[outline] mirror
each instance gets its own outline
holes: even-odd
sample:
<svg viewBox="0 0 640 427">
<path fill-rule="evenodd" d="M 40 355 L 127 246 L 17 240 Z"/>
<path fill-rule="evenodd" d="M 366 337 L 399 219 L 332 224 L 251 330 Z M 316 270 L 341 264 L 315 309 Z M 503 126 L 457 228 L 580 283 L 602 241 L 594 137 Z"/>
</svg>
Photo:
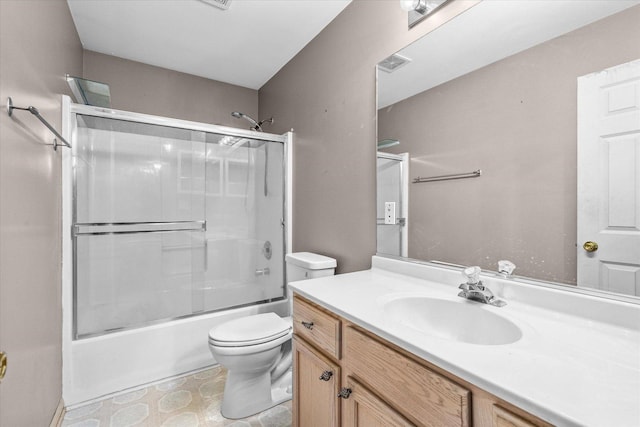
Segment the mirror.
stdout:
<svg viewBox="0 0 640 427">
<path fill-rule="evenodd" d="M 628 295 L 640 295 L 640 91 L 639 78 L 626 75 L 640 66 L 640 1 L 482 1 L 378 65 L 378 140 L 400 140 L 399 144 L 377 150 L 387 156 L 407 153 L 409 183 L 397 198 L 408 202 L 408 207 L 394 206 L 396 215 L 405 225 L 395 222 L 396 235 L 385 222 L 385 200 L 378 200 L 378 254 L 464 265 L 478 265 L 487 270 L 498 271 L 498 260 L 509 260 L 516 264 L 515 275 L 567 285 L 597 289 Z M 616 121 L 626 120 L 630 128 L 592 136 L 604 116 Z M 407 255 L 395 250 L 403 245 L 390 245 L 381 239 L 399 239 L 406 238 Z M 622 80 L 592 88 L 592 82 L 618 75 Z M 586 141 L 594 141 L 595 153 L 583 153 Z M 593 191 L 605 192 L 606 204 L 593 196 Z M 388 185 L 380 172 L 378 187 Z M 601 229 L 587 230 L 590 221 Z M 600 244 L 595 252 L 588 241 Z M 584 219 L 594 212 L 601 217 Z"/>
</svg>

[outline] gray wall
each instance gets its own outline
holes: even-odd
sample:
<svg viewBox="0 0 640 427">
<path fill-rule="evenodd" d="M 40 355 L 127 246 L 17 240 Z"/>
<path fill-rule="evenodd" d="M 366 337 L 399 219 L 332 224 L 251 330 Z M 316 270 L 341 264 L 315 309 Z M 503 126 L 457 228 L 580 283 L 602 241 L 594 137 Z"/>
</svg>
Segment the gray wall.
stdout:
<svg viewBox="0 0 640 427">
<path fill-rule="evenodd" d="M 239 111 L 258 119 L 258 91 L 141 63 L 91 51 L 84 50 L 84 78 L 108 83 L 110 87 L 112 108 L 117 109 L 207 123 L 244 128 L 249 128 L 249 123 L 243 120 L 232 118 L 231 111 Z"/>
<path fill-rule="evenodd" d="M 401 10 L 397 0 L 372 1 L 354 0 L 344 11 L 266 84 L 259 91 L 259 110 L 262 117 L 274 116 L 276 122 L 273 128 L 277 134 L 295 128 L 294 148 L 294 199 L 293 250 L 318 252 L 338 259 L 338 272 L 342 273 L 370 268 L 370 258 L 376 251 L 375 206 L 376 77 L 375 64 L 476 2 L 466 1 L 455 2 L 442 9 L 440 13 L 411 30 L 407 30 L 407 14 Z"/>
<path fill-rule="evenodd" d="M 399 139 L 402 144 L 385 152 L 411 152 L 410 177 L 457 173 L 482 168 L 482 178 L 410 185 L 409 257 L 421 259 L 433 259 L 497 270 L 497 261 L 504 258 L 512 260 L 518 267 L 516 274 L 567 283 L 576 282 L 576 235 L 577 77 L 640 58 L 640 5 L 525 51 L 381 110 L 379 114 L 379 137 Z"/>
<path fill-rule="evenodd" d="M 64 73 L 80 74 L 82 70 L 82 49 L 65 0 L 30 1 L 18 0 L 1 0 L 0 5 L 0 96 L 3 106 L 0 117 L 0 350 L 7 352 L 9 359 L 7 375 L 0 385 L 0 426 L 44 426 L 50 423 L 61 396 L 62 359 L 61 354 L 61 207 L 60 170 L 61 148 L 57 153 L 43 144 L 52 142 L 53 136 L 37 119 L 27 112 L 17 110 L 10 119 L 4 106 L 8 96 L 12 96 L 15 106 L 35 105 L 58 130 L 61 126 L 60 94 L 68 93 Z"/>
</svg>

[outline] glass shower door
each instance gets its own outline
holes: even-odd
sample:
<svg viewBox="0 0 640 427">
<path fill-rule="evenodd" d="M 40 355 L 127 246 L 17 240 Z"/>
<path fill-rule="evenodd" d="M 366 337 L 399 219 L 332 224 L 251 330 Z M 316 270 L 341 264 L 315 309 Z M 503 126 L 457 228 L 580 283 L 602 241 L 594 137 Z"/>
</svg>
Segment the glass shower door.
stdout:
<svg viewBox="0 0 640 427">
<path fill-rule="evenodd" d="M 227 136 L 216 134 L 206 134 L 206 203 L 205 272 L 201 288 L 202 310 L 209 311 L 273 300 L 284 297 L 284 232 L 282 224 L 284 216 L 284 147 L 282 143 Z"/>
<path fill-rule="evenodd" d="M 75 203 L 73 231 L 75 267 L 74 271 L 75 321 L 75 337 L 79 338 L 144 324 L 159 320 L 192 314 L 192 285 L 204 272 L 204 246 L 205 208 L 204 204 L 205 152 L 204 133 L 181 129 L 88 116 L 78 115 L 74 156 Z"/>
</svg>

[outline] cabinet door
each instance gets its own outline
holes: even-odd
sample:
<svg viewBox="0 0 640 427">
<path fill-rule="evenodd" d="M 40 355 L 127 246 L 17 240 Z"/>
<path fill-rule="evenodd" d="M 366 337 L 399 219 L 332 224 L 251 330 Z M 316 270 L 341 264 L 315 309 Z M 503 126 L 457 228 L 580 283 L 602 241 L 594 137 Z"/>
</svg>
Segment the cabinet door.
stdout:
<svg viewBox="0 0 640 427">
<path fill-rule="evenodd" d="M 342 405 L 343 412 L 342 427 L 402 427 L 415 426 L 398 412 L 392 408 L 384 401 L 378 397 L 351 376 L 347 376 L 346 387 L 352 391 L 349 397 L 343 400 Z"/>
<path fill-rule="evenodd" d="M 293 385 L 293 427 L 338 427 L 340 418 L 338 396 L 340 384 L 340 367 L 298 338 L 294 337 L 293 342 L 293 352 L 294 356 L 293 365 L 294 378 Z"/>
</svg>

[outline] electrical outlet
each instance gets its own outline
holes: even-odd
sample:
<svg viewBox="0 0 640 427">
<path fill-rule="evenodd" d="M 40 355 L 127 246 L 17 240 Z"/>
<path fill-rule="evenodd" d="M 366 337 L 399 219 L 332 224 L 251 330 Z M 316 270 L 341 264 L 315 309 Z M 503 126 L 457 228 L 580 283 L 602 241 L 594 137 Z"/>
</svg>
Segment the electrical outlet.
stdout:
<svg viewBox="0 0 640 427">
<path fill-rule="evenodd" d="M 395 225 L 396 223 L 396 203 L 394 202 L 385 202 L 384 224 L 388 224 Z"/>
</svg>

